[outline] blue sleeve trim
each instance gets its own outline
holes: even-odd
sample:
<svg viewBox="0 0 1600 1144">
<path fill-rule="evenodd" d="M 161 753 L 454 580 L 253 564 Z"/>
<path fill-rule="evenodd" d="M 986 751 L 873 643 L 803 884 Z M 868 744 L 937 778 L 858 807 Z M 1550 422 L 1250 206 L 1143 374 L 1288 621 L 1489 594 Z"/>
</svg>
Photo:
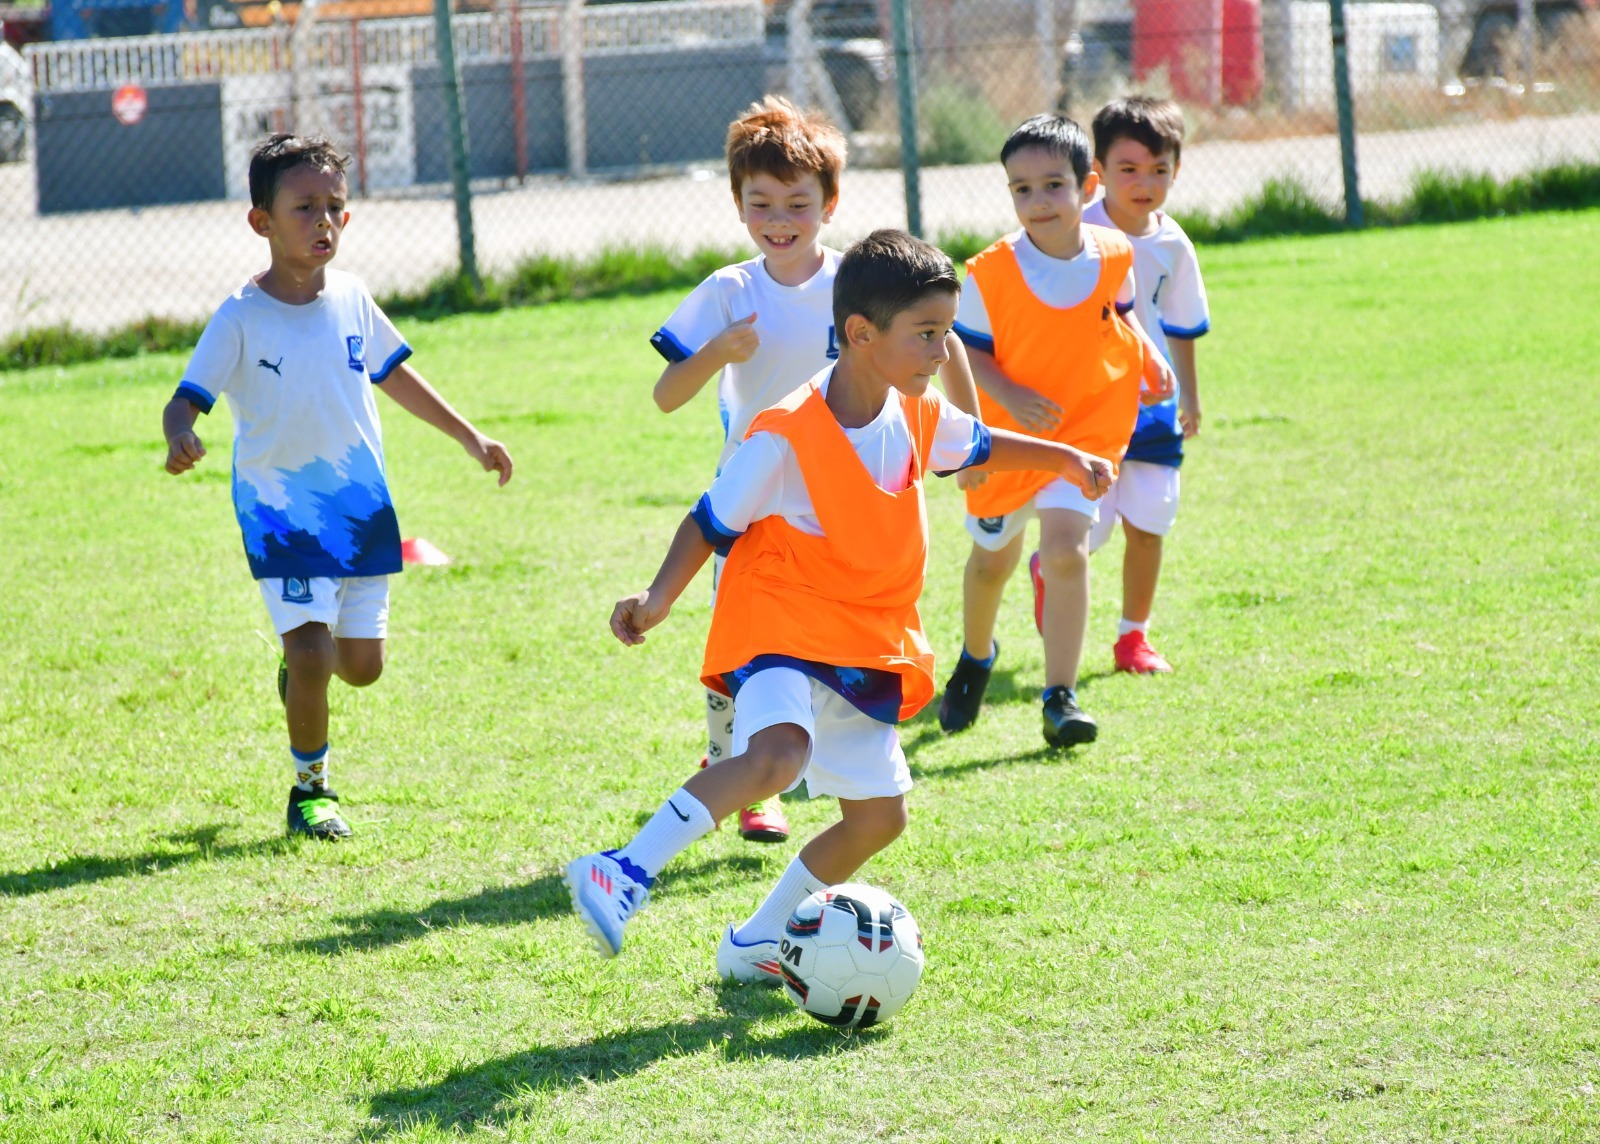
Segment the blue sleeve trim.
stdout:
<svg viewBox="0 0 1600 1144">
<path fill-rule="evenodd" d="M 371 375 L 371 383 L 380 384 L 390 375 L 395 368 L 409 358 L 413 352 L 412 348 L 407 344 L 403 344 L 385 362 L 379 371 Z"/>
<path fill-rule="evenodd" d="M 1183 328 L 1170 326 L 1164 322 L 1161 323 L 1161 329 L 1166 336 L 1187 339 L 1197 339 L 1210 331 L 1209 319 L 1192 328 Z"/>
<path fill-rule="evenodd" d="M 984 464 L 989 459 L 992 448 L 992 435 L 990 429 L 981 422 L 975 422 L 972 447 L 966 460 L 957 469 L 935 472 L 935 476 L 946 477 L 964 469 Z"/>
<path fill-rule="evenodd" d="M 1125 304 L 1119 301 L 1115 303 L 1115 308 L 1119 314 L 1126 314 L 1134 309 L 1135 303 L 1131 302 Z"/>
<path fill-rule="evenodd" d="M 687 348 L 666 329 L 662 328 L 655 333 L 650 339 L 650 343 L 662 357 L 671 363 L 681 362 L 693 356 L 693 352 Z"/>
<path fill-rule="evenodd" d="M 700 529 L 703 538 L 721 555 L 725 557 L 729 554 L 733 543 L 743 534 L 729 529 L 716 518 L 710 503 L 709 493 L 703 494 L 689 514 Z"/>
<path fill-rule="evenodd" d="M 186 399 L 204 414 L 209 414 L 213 409 L 215 402 L 214 396 L 195 383 L 186 380 L 181 382 L 173 397 Z"/>
<path fill-rule="evenodd" d="M 984 335 L 964 326 L 957 322 L 953 328 L 958 337 L 965 345 L 993 355 L 994 351 L 994 342 L 992 336 Z"/>
</svg>

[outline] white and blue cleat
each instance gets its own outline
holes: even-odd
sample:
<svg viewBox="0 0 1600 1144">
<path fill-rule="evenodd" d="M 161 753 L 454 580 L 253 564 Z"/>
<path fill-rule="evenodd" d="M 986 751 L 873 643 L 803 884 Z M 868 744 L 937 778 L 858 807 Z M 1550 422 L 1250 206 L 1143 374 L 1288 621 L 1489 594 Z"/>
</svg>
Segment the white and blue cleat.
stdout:
<svg viewBox="0 0 1600 1144">
<path fill-rule="evenodd" d="M 773 939 L 741 942 L 737 939 L 735 927 L 730 923 L 722 938 L 716 955 L 716 967 L 719 978 L 776 987 L 782 983 L 779 942 Z"/>
<path fill-rule="evenodd" d="M 648 886 L 631 878 L 615 857 L 605 853 L 596 853 L 575 860 L 566 867 L 564 875 L 574 910 L 584 922 L 599 955 L 608 959 L 616 956 L 622 949 L 626 923 L 647 905 L 649 893 Z"/>
</svg>

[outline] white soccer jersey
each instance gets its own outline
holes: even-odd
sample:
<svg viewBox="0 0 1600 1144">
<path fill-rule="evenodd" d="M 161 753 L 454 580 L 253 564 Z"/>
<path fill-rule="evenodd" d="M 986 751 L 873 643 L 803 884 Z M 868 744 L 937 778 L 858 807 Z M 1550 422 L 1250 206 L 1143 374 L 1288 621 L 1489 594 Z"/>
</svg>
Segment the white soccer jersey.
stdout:
<svg viewBox="0 0 1600 1144">
<path fill-rule="evenodd" d="M 1158 349 L 1171 361 L 1170 337 L 1195 339 L 1210 331 L 1208 304 L 1195 250 L 1182 228 L 1163 212 L 1157 212 L 1158 227 L 1154 233 L 1144 236 L 1125 235 L 1133 250 L 1135 276 L 1138 286 L 1134 312 Z M 1176 395 L 1164 402 L 1142 407 L 1125 459 L 1178 467 L 1183 459 L 1183 436 L 1178 417 L 1178 399 Z M 1084 222 L 1113 227 L 1102 197 L 1085 210 Z"/>
<path fill-rule="evenodd" d="M 779 515 L 798 530 L 817 537 L 823 534 L 798 461 L 789 442 L 780 435 L 760 431 L 745 440 L 694 510 L 719 539 L 730 542 L 763 517 Z M 842 429 L 846 437 L 877 485 L 892 494 L 909 486 L 912 457 L 912 436 L 901 405 L 891 394 L 877 417 L 866 426 Z M 988 460 L 990 438 L 985 426 L 957 408 L 932 389 L 940 402 L 940 412 L 929 457 L 929 469 L 935 473 L 950 473 Z M 819 379 L 824 397 L 831 377 L 831 368 Z"/>
<path fill-rule="evenodd" d="M 1135 278 L 1138 284 L 1134 312 L 1157 347 L 1170 359 L 1167 337 L 1197 338 L 1209 331 L 1208 302 L 1194 246 L 1179 225 L 1163 212 L 1157 212 L 1158 229 L 1148 236 L 1125 235 L 1133 249 Z M 1085 210 L 1084 222 L 1115 229 L 1101 198 Z"/>
<path fill-rule="evenodd" d="M 718 382 L 718 403 L 724 441 L 718 464 L 725 465 L 736 450 L 756 414 L 782 401 L 839 355 L 832 314 L 833 285 L 841 254 L 824 246 L 824 265 L 810 280 L 798 286 L 782 286 L 767 273 L 762 256 L 718 270 L 696 287 L 651 339 L 652 345 L 671 363 L 690 357 L 730 324 L 753 314 L 760 347 L 747 362 L 728 364 Z"/>
<path fill-rule="evenodd" d="M 234 418 L 233 501 L 254 578 L 377 576 L 401 571 L 400 536 L 385 477 L 381 433 L 373 390 L 412 351 L 355 275 L 329 269 L 321 297 L 302 306 L 272 299 L 252 279 L 228 297 L 209 321 L 176 391 L 205 413 L 225 394 Z"/>
<path fill-rule="evenodd" d="M 1089 298 L 1098 282 L 1101 269 L 1101 256 L 1091 231 L 1084 230 L 1083 250 L 1073 259 L 1058 259 L 1045 254 L 1034 245 L 1024 230 L 1008 236 L 1025 283 L 1039 300 L 1054 308 L 1067 309 L 1080 305 Z M 970 274 L 964 281 L 954 330 L 964 343 L 992 354 L 994 350 L 992 328 L 978 282 Z M 1117 292 L 1118 311 L 1127 312 L 1135 303 L 1135 273 L 1131 271 Z"/>
</svg>

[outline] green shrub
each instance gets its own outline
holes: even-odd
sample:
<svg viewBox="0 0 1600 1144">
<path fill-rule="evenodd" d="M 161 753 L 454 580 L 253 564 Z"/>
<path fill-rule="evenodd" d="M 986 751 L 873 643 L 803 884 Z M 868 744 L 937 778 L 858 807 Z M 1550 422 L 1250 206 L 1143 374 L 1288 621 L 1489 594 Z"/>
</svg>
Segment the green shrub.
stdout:
<svg viewBox="0 0 1600 1144">
<path fill-rule="evenodd" d="M 996 161 L 1010 129 L 990 104 L 977 92 L 962 85 L 938 83 L 930 85 L 920 96 L 918 103 L 920 163 L 927 165 L 961 165 Z"/>
</svg>

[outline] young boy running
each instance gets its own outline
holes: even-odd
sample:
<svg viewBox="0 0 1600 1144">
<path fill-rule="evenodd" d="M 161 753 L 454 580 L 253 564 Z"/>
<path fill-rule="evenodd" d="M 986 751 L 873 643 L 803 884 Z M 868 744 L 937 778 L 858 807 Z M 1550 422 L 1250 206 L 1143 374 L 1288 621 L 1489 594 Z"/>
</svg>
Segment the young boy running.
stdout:
<svg viewBox="0 0 1600 1144">
<path fill-rule="evenodd" d="M 1077 124 L 1061 117 L 1041 114 L 1020 125 L 1003 146 L 1001 156 L 1021 228 L 970 260 L 956 328 L 969 350 L 987 425 L 1027 432 L 1117 460 L 1126 448 L 1141 400 L 1163 400 L 1172 390 L 1171 374 L 1131 313 L 1135 299 L 1131 247 L 1118 231 L 1081 225 L 1083 206 L 1097 187 L 1088 138 Z M 974 542 L 964 577 L 964 647 L 941 702 L 940 724 L 948 733 L 963 730 L 975 721 L 998 652 L 993 631 L 1005 584 L 1019 562 L 1026 525 L 1035 516 L 1039 521 L 1041 570 L 1047 588 L 1041 625 L 1045 645 L 1044 737 L 1053 747 L 1093 741 L 1097 723 L 1078 706 L 1075 689 L 1089 605 L 1088 536 L 1097 515 L 1095 504 L 1071 483 L 1047 472 L 998 475 L 967 491 L 967 526 Z"/>
<path fill-rule="evenodd" d="M 616 603 L 611 631 L 626 645 L 642 643 L 715 550 L 728 551 L 702 668 L 705 686 L 737 697 L 733 758 L 691 776 L 622 849 L 579 857 L 565 869 L 573 903 L 603 957 L 621 952 L 626 923 L 645 905 L 650 885 L 663 866 L 726 815 L 805 781 L 811 793 L 837 796 L 841 819 L 807 843 L 751 918 L 724 931 L 717 957 L 718 975 L 776 984 L 778 937 L 789 914 L 810 892 L 844 881 L 904 830 L 910 778 L 894 724 L 915 714 L 933 696 L 933 657 L 916 613 L 929 541 L 922 487 L 925 476 L 973 467 L 1052 470 L 1077 483 L 1087 499 L 1102 495 L 1113 476 L 1110 463 L 1063 444 L 988 429 L 928 388 L 944 361 L 960 286 L 947 256 L 900 231 L 877 231 L 843 255 L 834 285 L 834 314 L 841 350 L 837 364 L 753 420 L 748 436 L 680 527 L 650 588 Z"/>
<path fill-rule="evenodd" d="M 1170 672 L 1172 666 L 1150 646 L 1147 634 L 1162 562 L 1164 537 L 1172 528 L 1177 510 L 1185 439 L 1200 434 L 1201 416 L 1194 341 L 1210 330 L 1207 299 L 1194 247 L 1179 225 L 1161 210 L 1178 172 L 1184 127 L 1181 109 L 1172 101 L 1135 96 L 1108 104 L 1097 113 L 1092 125 L 1095 163 L 1105 195 L 1084 212 L 1085 223 L 1119 229 L 1132 245 L 1137 288 L 1134 314 L 1176 373 L 1177 397 L 1142 407 L 1113 491 L 1102 503 L 1088 543 L 1091 554 L 1105 544 L 1120 516 L 1125 538 L 1122 616 L 1113 653 L 1116 670 L 1140 673 Z"/>
<path fill-rule="evenodd" d="M 284 648 L 277 688 L 286 709 L 293 781 L 286 812 L 289 832 L 332 841 L 350 835 L 329 782 L 327 685 L 333 675 L 358 688 L 376 682 L 384 665 L 389 575 L 402 571 L 399 530 L 386 482 L 374 387 L 379 385 L 402 408 L 449 435 L 504 486 L 514 469 L 506 448 L 475 430 L 405 362 L 412 351 L 356 276 L 329 268 L 348 218 L 344 162 L 327 139 L 277 134 L 255 148 L 250 161 L 251 228 L 269 243 L 271 265 L 228 296 L 208 323 L 163 418 L 168 473 L 191 470 L 207 453 L 192 427 L 226 393 L 235 423 L 232 495 L 249 565 Z"/>
<path fill-rule="evenodd" d="M 840 253 L 821 244 L 820 233 L 838 205 L 840 179 L 846 160 L 846 142 L 838 130 L 815 114 L 805 114 L 781 97 L 768 97 L 730 124 L 726 145 L 727 167 L 737 213 L 758 253 L 754 258 L 716 271 L 692 291 L 650 340 L 668 363 L 654 387 L 654 401 L 666 413 L 688 404 L 719 371 L 717 395 L 723 435 L 718 471 L 727 465 L 759 411 L 779 403 L 839 355 L 831 298 Z M 706 689 L 708 745 L 702 766 L 729 758 L 735 710 L 729 696 Z M 740 834 L 754 842 L 781 842 L 789 836 L 789 825 L 776 798 L 740 808 Z M 958 352 L 945 381 L 957 406 L 976 414 L 977 400 L 957 339 L 950 339 Z M 720 557 L 713 571 L 713 594 L 720 572 Z"/>
</svg>

